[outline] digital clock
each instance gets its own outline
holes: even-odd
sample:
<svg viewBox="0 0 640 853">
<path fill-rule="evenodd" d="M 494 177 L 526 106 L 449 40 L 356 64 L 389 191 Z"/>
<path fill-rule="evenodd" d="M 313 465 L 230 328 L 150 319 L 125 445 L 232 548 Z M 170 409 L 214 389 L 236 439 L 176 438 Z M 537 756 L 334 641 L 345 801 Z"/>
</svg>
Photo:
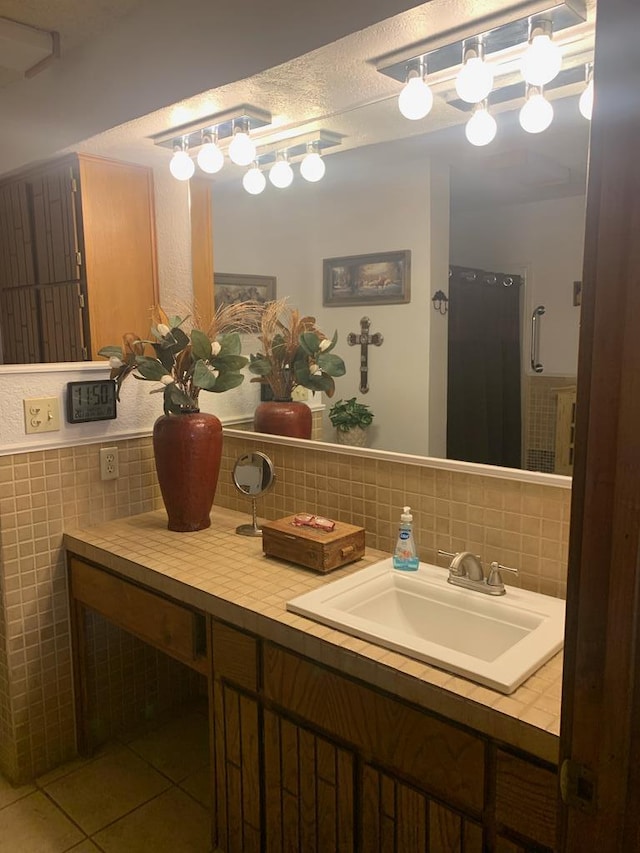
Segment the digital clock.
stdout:
<svg viewBox="0 0 640 853">
<path fill-rule="evenodd" d="M 106 420 L 116 418 L 116 385 L 113 379 L 67 382 L 67 408 L 66 412 L 67 422 L 72 424 Z"/>
</svg>

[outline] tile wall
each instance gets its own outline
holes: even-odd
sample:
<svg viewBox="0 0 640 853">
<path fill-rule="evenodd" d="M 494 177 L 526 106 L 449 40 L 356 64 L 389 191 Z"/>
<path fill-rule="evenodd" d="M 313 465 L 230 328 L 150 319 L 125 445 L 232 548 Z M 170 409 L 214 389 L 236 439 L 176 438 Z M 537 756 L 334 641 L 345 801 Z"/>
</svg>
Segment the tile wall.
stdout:
<svg viewBox="0 0 640 853">
<path fill-rule="evenodd" d="M 50 769 L 74 755 L 73 699 L 65 565 L 61 548 L 62 530 L 145 512 L 161 506 L 149 438 L 120 442 L 120 479 L 106 482 L 99 480 L 98 444 L 0 457 L 0 771 L 15 781 L 24 781 Z M 389 552 L 393 547 L 400 508 L 407 503 L 413 507 L 421 558 L 434 563 L 438 547 L 447 551 L 469 549 L 488 559 L 520 568 L 518 584 L 560 597 L 565 595 L 570 492 L 566 489 L 350 456 L 321 448 L 310 450 L 227 436 L 216 503 L 250 514 L 250 502 L 234 488 L 230 474 L 235 460 L 243 453 L 260 448 L 273 459 L 277 476 L 275 488 L 257 503 L 260 516 L 274 518 L 305 509 L 366 527 L 368 544 Z M 96 617 L 93 621 L 95 676 L 96 733 L 98 738 L 163 705 L 163 690 L 170 691 L 181 676 L 171 666 Z M 178 693 L 200 688 L 186 679 Z"/>
<path fill-rule="evenodd" d="M 524 463 L 526 469 L 552 473 L 556 470 L 555 463 L 557 412 L 557 391 L 564 388 L 576 386 L 576 376 L 536 376 L 525 376 L 525 384 Z"/>
</svg>

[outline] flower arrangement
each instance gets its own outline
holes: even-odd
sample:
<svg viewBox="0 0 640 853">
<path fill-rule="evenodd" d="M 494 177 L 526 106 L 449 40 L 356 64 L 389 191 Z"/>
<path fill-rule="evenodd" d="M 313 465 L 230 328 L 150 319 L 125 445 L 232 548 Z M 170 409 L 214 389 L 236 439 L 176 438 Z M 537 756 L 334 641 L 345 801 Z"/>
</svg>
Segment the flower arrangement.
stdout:
<svg viewBox="0 0 640 853">
<path fill-rule="evenodd" d="M 345 400 L 339 400 L 329 409 L 329 419 L 338 432 L 347 432 L 355 427 L 366 428 L 371 424 L 374 416 L 368 405 L 357 402 L 355 397 Z"/>
<path fill-rule="evenodd" d="M 301 316 L 298 310 L 289 306 L 286 298 L 265 303 L 260 313 L 258 338 L 262 345 L 262 352 L 250 355 L 249 370 L 256 376 L 251 381 L 269 385 L 276 400 L 289 400 L 295 386 L 302 386 L 314 392 L 322 391 L 332 398 L 335 391 L 334 377 L 344 376 L 345 368 L 343 360 L 332 352 L 337 342 L 337 331 L 330 340 L 317 328 L 315 318 L 310 316 Z"/>
<path fill-rule="evenodd" d="M 248 359 L 240 354 L 241 346 L 239 331 L 248 331 L 255 323 L 259 309 L 257 305 L 248 302 L 220 306 L 206 332 L 198 329 L 192 317 L 168 316 L 160 306 L 153 307 L 151 317 L 151 340 L 142 340 L 134 333 L 125 333 L 122 346 L 105 346 L 97 353 L 110 360 L 111 378 L 115 379 L 118 399 L 121 385 L 130 373 L 137 379 L 159 382 L 161 386 L 150 393 L 164 392 L 164 415 L 199 412 L 198 400 L 201 389 L 219 394 L 238 386 L 245 380 L 241 370 L 247 365 Z"/>
</svg>

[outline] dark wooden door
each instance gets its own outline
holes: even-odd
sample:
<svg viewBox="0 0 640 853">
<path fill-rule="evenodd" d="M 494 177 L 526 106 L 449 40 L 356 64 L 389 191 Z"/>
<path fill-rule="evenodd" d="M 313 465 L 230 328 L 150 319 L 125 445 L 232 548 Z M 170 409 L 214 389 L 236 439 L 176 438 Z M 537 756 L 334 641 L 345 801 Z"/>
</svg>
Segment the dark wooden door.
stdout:
<svg viewBox="0 0 640 853">
<path fill-rule="evenodd" d="M 40 285 L 71 282 L 80 280 L 80 264 L 78 238 L 76 222 L 75 193 L 77 182 L 71 166 L 65 165 L 50 168 L 43 174 L 31 180 L 35 241 L 35 254 L 37 269 L 37 280 Z"/>
<path fill-rule="evenodd" d="M 595 104 L 591 135 L 576 422 L 561 739 L 561 759 L 564 779 L 559 850 L 580 852 L 640 851 L 640 247 L 640 54 L 637 39 L 640 28 L 640 4 L 635 0 L 605 0 L 598 5 L 595 60 Z"/>
</svg>

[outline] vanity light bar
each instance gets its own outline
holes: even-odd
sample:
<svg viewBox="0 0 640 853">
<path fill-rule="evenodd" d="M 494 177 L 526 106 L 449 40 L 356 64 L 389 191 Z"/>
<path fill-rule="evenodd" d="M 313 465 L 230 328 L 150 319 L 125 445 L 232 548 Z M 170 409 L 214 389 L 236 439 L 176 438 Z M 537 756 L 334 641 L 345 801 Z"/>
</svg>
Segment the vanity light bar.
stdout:
<svg viewBox="0 0 640 853">
<path fill-rule="evenodd" d="M 245 104 L 231 109 L 205 117 L 149 137 L 157 145 L 172 150 L 176 141 L 186 140 L 188 150 L 197 149 L 203 142 L 202 136 L 203 132 L 210 132 L 213 128 L 217 129 L 218 142 L 230 140 L 233 135 L 234 123 L 241 123 L 246 126 L 247 120 L 251 131 L 271 124 L 272 116 L 270 112 Z"/>
<path fill-rule="evenodd" d="M 344 135 L 335 132 L 324 130 L 319 130 L 287 138 L 265 145 L 259 144 L 258 154 L 256 158 L 260 166 L 265 166 L 275 162 L 277 153 L 286 150 L 288 162 L 293 162 L 299 157 L 305 156 L 308 152 L 308 144 L 313 143 L 316 151 L 320 152 L 324 150 L 341 144 Z"/>
<path fill-rule="evenodd" d="M 520 19 L 500 25 L 482 32 L 475 32 L 453 42 L 440 44 L 442 37 L 420 43 L 420 52 L 416 52 L 416 44 L 410 49 L 383 57 L 375 63 L 378 71 L 402 83 L 406 81 L 408 71 L 426 61 L 429 75 L 460 66 L 465 41 L 472 37 L 481 36 L 485 52 L 485 58 L 490 60 L 491 56 L 520 45 L 527 45 L 530 25 L 539 20 L 551 21 L 554 33 L 582 23 L 586 20 L 586 10 L 581 2 L 566 2 L 541 9 Z"/>
<path fill-rule="evenodd" d="M 519 81 L 512 84 L 504 86 L 498 89 L 493 89 L 486 99 L 490 107 L 500 104 L 525 99 L 527 84 L 523 81 Z M 585 75 L 584 68 L 584 61 L 580 65 L 562 69 L 554 79 L 543 87 L 546 93 L 557 88 L 562 88 L 574 84 L 584 84 Z M 474 106 L 458 98 L 446 99 L 449 105 L 463 112 L 471 112 Z"/>
</svg>

